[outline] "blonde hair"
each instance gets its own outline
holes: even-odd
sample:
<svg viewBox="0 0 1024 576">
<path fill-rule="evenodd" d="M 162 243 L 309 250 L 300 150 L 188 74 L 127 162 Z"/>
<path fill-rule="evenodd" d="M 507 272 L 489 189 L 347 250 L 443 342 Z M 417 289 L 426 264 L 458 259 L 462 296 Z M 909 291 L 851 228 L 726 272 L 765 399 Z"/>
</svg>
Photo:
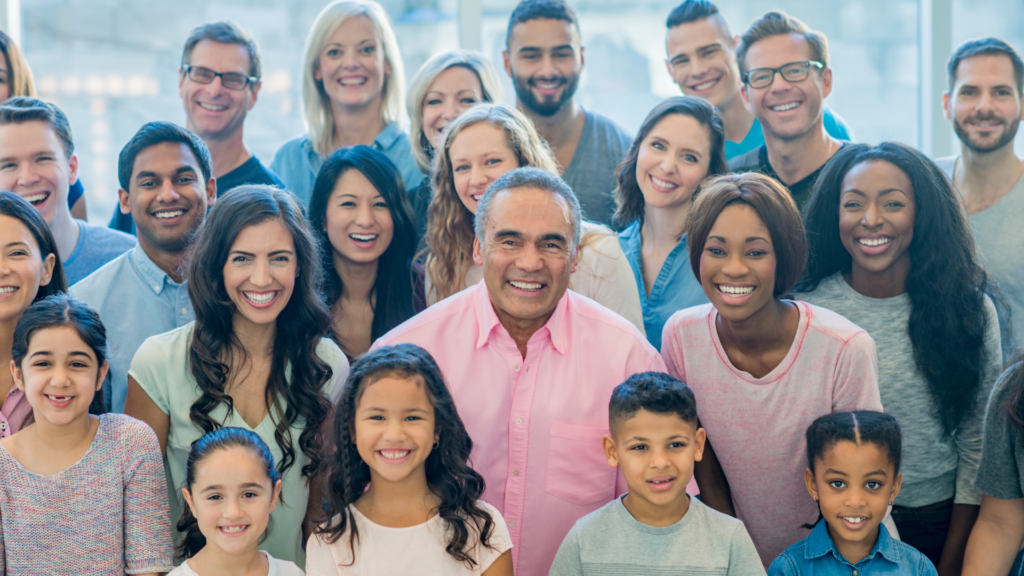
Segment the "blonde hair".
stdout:
<svg viewBox="0 0 1024 576">
<path fill-rule="evenodd" d="M 412 151 L 415 161 L 423 172 L 429 171 L 433 155 L 433 147 L 423 131 L 423 106 L 427 91 L 436 78 L 444 71 L 455 66 L 461 66 L 474 72 L 480 84 L 483 102 L 488 103 L 502 100 L 503 96 L 500 80 L 494 67 L 482 53 L 463 50 L 453 50 L 433 56 L 425 62 L 411 82 L 406 101 L 407 108 L 411 123 L 410 134 L 413 141 Z"/>
<path fill-rule="evenodd" d="M 323 157 L 333 150 L 334 134 L 334 115 L 330 100 L 321 81 L 315 80 L 315 72 L 319 66 L 319 55 L 331 34 L 345 21 L 353 17 L 364 16 L 373 23 L 382 48 L 384 60 L 390 71 L 384 78 L 381 96 L 380 120 L 385 126 L 398 120 L 403 104 L 405 89 L 404 71 L 397 41 L 390 19 L 381 5 L 372 0 L 335 0 L 320 12 L 313 23 L 305 43 L 302 76 L 302 96 L 305 116 L 304 120 L 314 150 Z"/>
<path fill-rule="evenodd" d="M 6 57 L 8 68 L 8 80 L 10 97 L 23 96 L 33 97 L 37 95 L 32 72 L 22 52 L 10 37 L 0 30 L 0 48 Z"/>
</svg>

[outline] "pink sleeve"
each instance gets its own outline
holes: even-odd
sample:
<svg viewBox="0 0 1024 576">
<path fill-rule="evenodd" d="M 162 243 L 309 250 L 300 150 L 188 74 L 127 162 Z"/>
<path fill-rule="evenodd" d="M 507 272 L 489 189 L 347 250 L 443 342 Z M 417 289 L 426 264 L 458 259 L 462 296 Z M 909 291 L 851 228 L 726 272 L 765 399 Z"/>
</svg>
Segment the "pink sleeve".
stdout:
<svg viewBox="0 0 1024 576">
<path fill-rule="evenodd" d="M 661 355 L 666 368 L 667 373 L 685 383 L 685 365 L 682 348 L 678 340 L 678 332 L 675 328 L 675 324 L 671 319 L 666 324 L 663 330 Z"/>
<path fill-rule="evenodd" d="M 878 385 L 877 359 L 875 343 L 866 332 L 859 332 L 848 340 L 840 352 L 836 366 L 832 407 L 834 412 L 861 410 L 882 411 Z"/>
</svg>

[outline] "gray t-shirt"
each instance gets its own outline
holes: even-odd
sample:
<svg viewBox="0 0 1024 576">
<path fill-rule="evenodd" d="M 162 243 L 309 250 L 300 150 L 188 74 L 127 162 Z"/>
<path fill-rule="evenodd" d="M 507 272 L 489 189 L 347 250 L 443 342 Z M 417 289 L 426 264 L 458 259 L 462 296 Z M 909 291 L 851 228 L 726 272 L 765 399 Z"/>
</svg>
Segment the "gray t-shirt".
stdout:
<svg viewBox="0 0 1024 576">
<path fill-rule="evenodd" d="M 968 216 L 978 249 L 982 257 L 982 262 L 991 279 L 997 283 L 1001 291 L 1001 295 L 1008 305 L 1012 314 L 1010 322 L 1000 319 L 1003 324 L 1003 356 L 1009 361 L 1024 345 L 1024 181 L 1023 176 L 1006 195 L 986 210 Z M 952 179 L 959 156 L 936 159 L 936 164 Z"/>
<path fill-rule="evenodd" d="M 903 433 L 902 487 L 895 503 L 902 506 L 918 507 L 942 501 L 955 496 L 955 503 L 980 505 L 981 496 L 972 484 L 981 456 L 984 410 L 992 388 L 1001 370 L 1000 338 L 995 306 L 985 297 L 985 309 L 989 319 L 989 329 L 985 337 L 986 363 L 974 410 L 967 414 L 953 434 L 945 433 L 936 413 L 927 380 L 916 367 L 910 337 L 907 330 L 912 304 L 908 294 L 882 299 L 871 298 L 858 293 L 837 273 L 821 282 L 814 292 L 797 294 L 798 298 L 838 313 L 867 331 L 877 346 L 879 390 L 884 411 L 897 418 Z"/>
<path fill-rule="evenodd" d="M 696 498 L 690 497 L 690 508 L 678 523 L 665 527 L 653 527 L 637 521 L 624 506 L 620 497 L 577 521 L 562 542 L 548 576 L 653 576 L 665 574 L 703 576 L 711 574 L 765 576 L 765 570 L 751 539 L 741 521 L 708 508 Z"/>
<path fill-rule="evenodd" d="M 79 227 L 79 237 L 75 248 L 71 255 L 62 262 L 68 287 L 73 285 L 112 260 L 131 249 L 138 243 L 134 236 L 109 228 L 92 225 L 80 220 L 74 220 Z"/>
<path fill-rule="evenodd" d="M 1011 395 L 1015 393 L 1012 386 L 1014 372 L 1023 368 L 1019 363 L 1007 371 L 997 384 L 988 404 L 985 427 L 984 445 L 981 461 L 974 484 L 979 491 L 995 498 L 1010 500 L 1024 498 L 1024 432 L 1011 418 L 1007 405 Z"/>
<path fill-rule="evenodd" d="M 633 138 L 610 120 L 589 110 L 584 109 L 585 122 L 579 143 L 571 161 L 564 171 L 563 178 L 576 194 L 579 200 L 585 219 L 610 225 L 615 208 L 613 193 L 618 183 L 615 173 L 615 168 L 625 157 L 632 143 Z"/>
</svg>

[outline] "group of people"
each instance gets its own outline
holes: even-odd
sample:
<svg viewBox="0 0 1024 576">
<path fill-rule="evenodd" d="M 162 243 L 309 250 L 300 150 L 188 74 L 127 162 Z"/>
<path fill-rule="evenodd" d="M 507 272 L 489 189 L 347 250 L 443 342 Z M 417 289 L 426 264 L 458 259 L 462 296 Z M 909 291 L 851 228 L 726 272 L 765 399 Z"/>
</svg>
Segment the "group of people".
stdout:
<svg viewBox="0 0 1024 576">
<path fill-rule="evenodd" d="M 933 160 L 903 143 L 856 144 L 846 123 L 823 103 L 833 87 L 827 39 L 790 15 L 768 11 L 738 36 L 710 0 L 685 0 L 666 17 L 666 67 L 683 94 L 655 105 L 634 136 L 573 100 L 585 56 L 577 16 L 564 0 L 523 0 L 510 15 L 503 64 L 515 87 L 516 106 L 504 105 L 497 71 L 483 55 L 459 50 L 428 59 L 406 89 L 397 38 L 383 8 L 371 0 L 334 0 L 318 15 L 307 38 L 301 80 L 307 133 L 283 143 L 267 167 L 247 150 L 243 125 L 260 92 L 260 53 L 250 34 L 231 22 L 204 23 L 185 41 L 179 79 L 187 126 L 150 121 L 119 152 L 119 207 L 107 227 L 87 223 L 70 124 L 58 106 L 35 98 L 29 65 L 7 36 L 0 40 L 0 340 L 0 471 L 0 574 L 322 575 L 367 574 L 595 575 L 600 574 L 882 574 L 1006 576 L 1024 540 L 1024 244 L 1024 166 L 1012 148 L 1024 107 L 1024 63 L 1013 46 L 992 37 L 966 42 L 951 55 L 943 105 L 961 144 L 959 156 Z"/>
</svg>

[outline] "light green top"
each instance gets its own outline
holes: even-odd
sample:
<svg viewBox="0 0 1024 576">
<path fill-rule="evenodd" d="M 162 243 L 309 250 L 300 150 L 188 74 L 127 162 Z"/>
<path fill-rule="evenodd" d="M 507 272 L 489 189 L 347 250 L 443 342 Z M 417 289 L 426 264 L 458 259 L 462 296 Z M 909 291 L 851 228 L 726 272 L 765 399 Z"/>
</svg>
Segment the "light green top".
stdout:
<svg viewBox="0 0 1024 576">
<path fill-rule="evenodd" d="M 172 526 L 180 519 L 183 505 L 179 491 L 185 482 L 185 467 L 192 443 L 202 437 L 202 430 L 193 424 L 189 416 L 190 407 L 200 396 L 200 391 L 188 367 L 187 357 L 194 326 L 194 321 L 172 331 L 146 339 L 133 358 L 129 373 L 159 408 L 170 416 L 165 465 L 169 489 Z M 308 485 L 300 470 L 310 461 L 301 451 L 299 443 L 302 422 L 301 417 L 291 431 L 295 461 L 283 476 L 281 499 L 273 513 L 270 534 L 260 547 L 276 558 L 304 565 L 305 559 L 301 547 L 301 525 L 308 501 Z M 334 405 L 350 370 L 347 359 L 337 345 L 325 338 L 317 345 L 316 354 L 333 369 L 333 376 L 324 391 Z M 220 404 L 209 415 L 224 426 L 238 427 L 256 432 L 271 449 L 276 463 L 284 456 L 274 437 L 275 424 L 270 414 L 255 428 L 250 427 L 235 410 L 228 416 L 226 405 Z M 280 398 L 282 410 L 285 401 Z"/>
</svg>

